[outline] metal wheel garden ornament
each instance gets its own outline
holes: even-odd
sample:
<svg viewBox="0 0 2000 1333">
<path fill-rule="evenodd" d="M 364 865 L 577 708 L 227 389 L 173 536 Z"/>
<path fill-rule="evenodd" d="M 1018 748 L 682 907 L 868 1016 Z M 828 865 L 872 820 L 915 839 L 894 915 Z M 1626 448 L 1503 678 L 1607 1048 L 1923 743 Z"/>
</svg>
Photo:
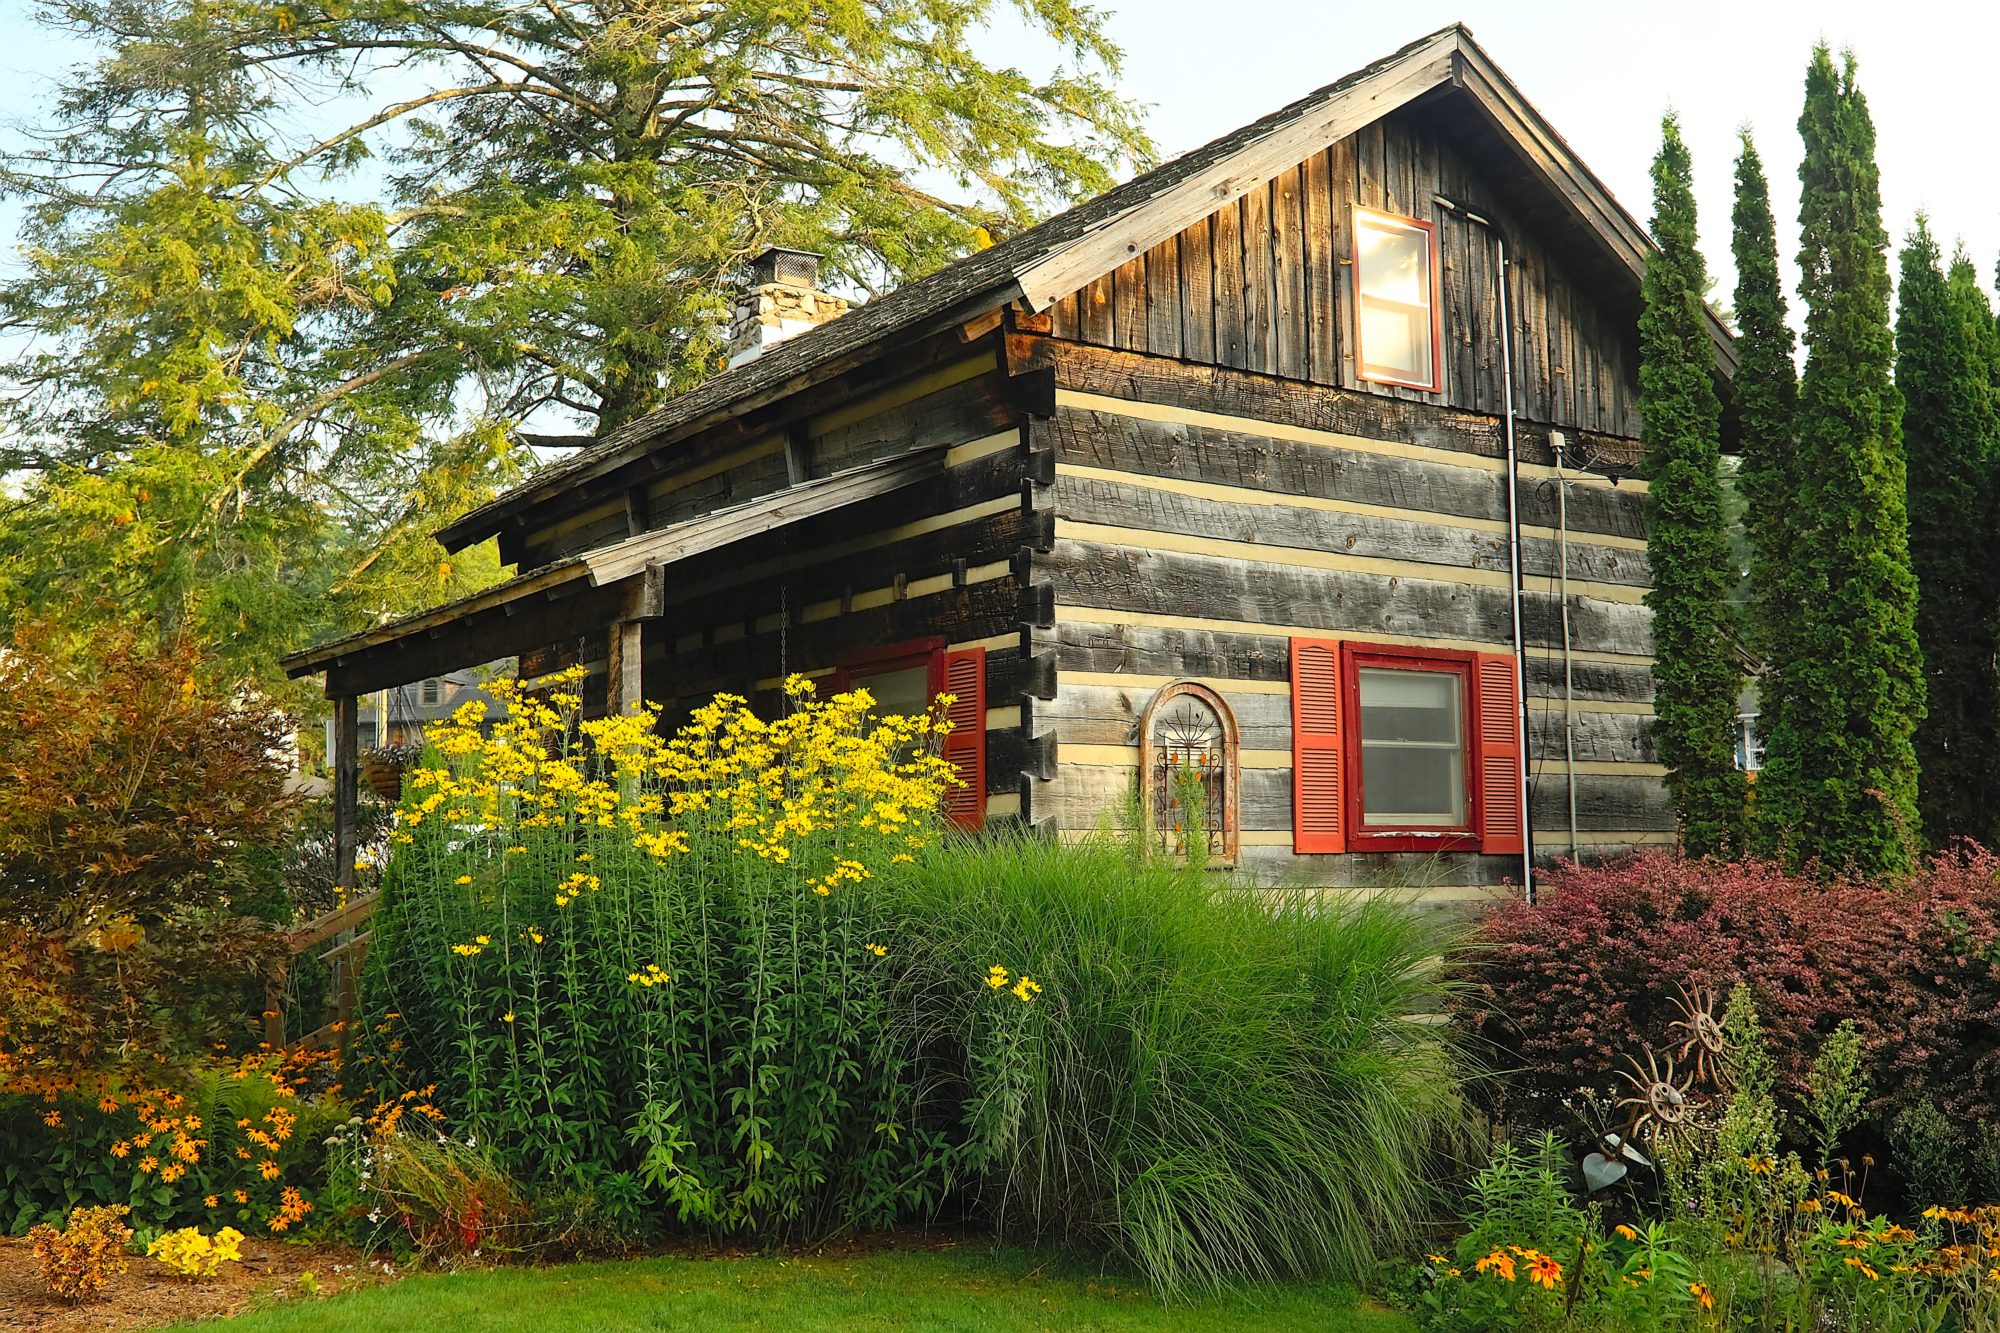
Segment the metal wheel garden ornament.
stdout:
<svg viewBox="0 0 2000 1333">
<path fill-rule="evenodd" d="M 1630 1054 L 1626 1058 L 1632 1069 L 1618 1072 L 1633 1088 L 1632 1094 L 1622 1099 L 1618 1105 L 1628 1114 L 1623 1140 L 1628 1143 L 1643 1137 L 1656 1144 L 1663 1138 L 1671 1138 L 1679 1132 L 1694 1110 L 1689 1088 L 1676 1081 L 1674 1061 L 1671 1056 L 1665 1058 L 1663 1068 L 1660 1056 L 1649 1047 L 1644 1050 L 1644 1061 Z"/>
<path fill-rule="evenodd" d="M 1677 1055 L 1682 1062 L 1692 1061 L 1692 1073 L 1695 1080 L 1717 1088 L 1727 1086 L 1728 1072 L 1723 1058 L 1726 1042 L 1722 1026 L 1716 1015 L 1716 993 L 1709 987 L 1678 987 L 1677 1005 L 1682 1016 L 1668 1025 L 1682 1040 Z"/>
</svg>

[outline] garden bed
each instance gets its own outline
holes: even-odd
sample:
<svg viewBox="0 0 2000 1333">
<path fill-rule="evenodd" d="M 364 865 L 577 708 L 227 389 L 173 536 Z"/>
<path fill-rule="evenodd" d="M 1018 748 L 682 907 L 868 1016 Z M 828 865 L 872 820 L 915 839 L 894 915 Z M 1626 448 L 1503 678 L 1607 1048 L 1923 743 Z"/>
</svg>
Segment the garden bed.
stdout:
<svg viewBox="0 0 2000 1333">
<path fill-rule="evenodd" d="M 72 1306 L 50 1293 L 41 1280 L 27 1239 L 0 1237 L 0 1333 L 103 1333 L 156 1328 L 172 1323 L 234 1314 L 309 1291 L 328 1294 L 383 1280 L 381 1270 L 359 1252 L 346 1248 L 311 1247 L 258 1239 L 244 1240 L 240 1264 L 228 1265 L 213 1279 L 194 1284 L 174 1276 L 156 1262 L 132 1255 L 127 1270 L 108 1281 L 102 1299 Z"/>
</svg>

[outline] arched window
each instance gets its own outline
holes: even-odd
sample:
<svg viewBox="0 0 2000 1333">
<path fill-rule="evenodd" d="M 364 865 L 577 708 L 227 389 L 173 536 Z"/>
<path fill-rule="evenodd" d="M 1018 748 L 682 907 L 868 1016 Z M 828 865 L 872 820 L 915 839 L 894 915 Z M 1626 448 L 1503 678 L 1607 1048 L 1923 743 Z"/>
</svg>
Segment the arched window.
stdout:
<svg viewBox="0 0 2000 1333">
<path fill-rule="evenodd" d="M 1198 854 L 1212 864 L 1234 864 L 1238 853 L 1240 792 L 1237 725 L 1229 706 L 1217 692 L 1195 682 L 1181 681 L 1161 687 L 1147 708 L 1141 723 L 1141 785 L 1144 828 L 1160 849 L 1174 855 Z"/>
</svg>

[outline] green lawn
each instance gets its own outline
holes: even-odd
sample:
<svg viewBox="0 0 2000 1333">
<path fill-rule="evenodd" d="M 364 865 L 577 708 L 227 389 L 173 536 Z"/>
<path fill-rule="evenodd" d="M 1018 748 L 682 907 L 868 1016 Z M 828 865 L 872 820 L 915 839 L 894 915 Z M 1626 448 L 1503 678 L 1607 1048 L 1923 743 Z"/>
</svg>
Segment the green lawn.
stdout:
<svg viewBox="0 0 2000 1333">
<path fill-rule="evenodd" d="M 226 1321 L 184 1327 L 230 1333 L 344 1333 L 349 1330 L 558 1330 L 562 1333 L 620 1333 L 624 1330 L 965 1330 L 969 1333 L 1003 1333 L 1008 1330 L 1124 1330 L 1149 1329 L 1362 1333 L 1410 1333 L 1414 1326 L 1396 1314 L 1357 1302 L 1352 1293 L 1336 1288 L 1293 1286 L 1167 1311 L 1126 1279 L 1099 1278 L 1074 1269 L 1058 1273 L 1035 1255 L 970 1245 L 942 1250 L 900 1249 L 831 1257 L 698 1259 L 662 1258 L 537 1269 L 511 1268 L 413 1278 L 388 1286 L 318 1301 L 300 1301 Z"/>
</svg>

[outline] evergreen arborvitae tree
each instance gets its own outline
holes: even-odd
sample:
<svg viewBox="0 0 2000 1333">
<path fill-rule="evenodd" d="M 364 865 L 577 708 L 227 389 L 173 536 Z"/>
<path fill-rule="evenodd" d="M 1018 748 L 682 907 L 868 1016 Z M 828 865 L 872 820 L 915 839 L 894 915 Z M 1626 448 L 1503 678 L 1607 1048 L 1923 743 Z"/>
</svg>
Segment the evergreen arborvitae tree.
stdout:
<svg viewBox="0 0 2000 1333">
<path fill-rule="evenodd" d="M 1662 121 L 1663 143 L 1653 163 L 1655 251 L 1648 256 L 1644 280 L 1644 309 L 1639 321 L 1641 403 L 1649 493 L 1647 547 L 1653 582 L 1646 601 L 1653 613 L 1656 749 L 1667 773 L 1686 852 L 1697 856 L 1741 847 L 1745 792 L 1743 776 L 1734 763 L 1734 732 L 1741 678 L 1736 665 L 1728 596 L 1737 581 L 1727 539 L 1720 479 L 1720 403 L 1714 381 L 1715 354 L 1702 301 L 1708 278 L 1698 250 L 1690 155 L 1671 113 Z"/>
<path fill-rule="evenodd" d="M 1928 714 L 1916 733 L 1923 826 L 1937 843 L 1963 835 L 1989 840 L 1993 831 L 1993 776 L 2000 753 L 2000 733 L 1996 733 L 1995 614 L 2000 608 L 2000 576 L 1991 529 L 1993 472 L 2000 439 L 1988 347 L 1993 320 L 1965 262 L 1954 265 L 1956 280 L 1948 279 L 1926 220 L 1920 215 L 1901 255 L 1896 334 L 1896 383 L 1903 397 L 1911 561 L 1918 579 L 1917 632 L 1924 659 Z"/>
<path fill-rule="evenodd" d="M 1753 140 L 1745 131 L 1736 167 L 1731 246 L 1738 278 L 1734 294 L 1738 364 L 1733 386 L 1738 419 L 1739 477 L 1746 504 L 1745 524 L 1751 548 L 1752 615 L 1746 637 L 1765 663 L 1758 679 L 1758 731 L 1767 737 L 1780 726 L 1788 694 L 1788 666 L 1797 659 L 1795 601 L 1784 589 L 1794 542 L 1792 528 L 1800 486 L 1793 430 L 1797 399 L 1794 336 L 1787 319 L 1768 182 Z M 1751 847 L 1768 855 L 1779 855 L 1797 812 L 1780 807 L 1784 784 L 1769 784 L 1759 777 L 1750 830 Z"/>
<path fill-rule="evenodd" d="M 1867 874 L 1896 874 L 1911 868 L 1910 848 L 1919 834 L 1914 733 L 1924 711 L 1923 667 L 1915 627 L 1917 588 L 1910 562 L 1900 398 L 1891 379 L 1890 290 L 1873 125 L 1849 54 L 1840 68 L 1823 44 L 1810 60 L 1800 132 L 1803 140 L 1800 265 L 1807 355 L 1796 416 L 1798 491 L 1790 498 L 1796 514 L 1780 590 L 1796 607 L 1796 638 L 1789 648 L 1783 708 L 1769 737 L 1759 796 L 1786 821 L 1789 855 Z"/>
</svg>

